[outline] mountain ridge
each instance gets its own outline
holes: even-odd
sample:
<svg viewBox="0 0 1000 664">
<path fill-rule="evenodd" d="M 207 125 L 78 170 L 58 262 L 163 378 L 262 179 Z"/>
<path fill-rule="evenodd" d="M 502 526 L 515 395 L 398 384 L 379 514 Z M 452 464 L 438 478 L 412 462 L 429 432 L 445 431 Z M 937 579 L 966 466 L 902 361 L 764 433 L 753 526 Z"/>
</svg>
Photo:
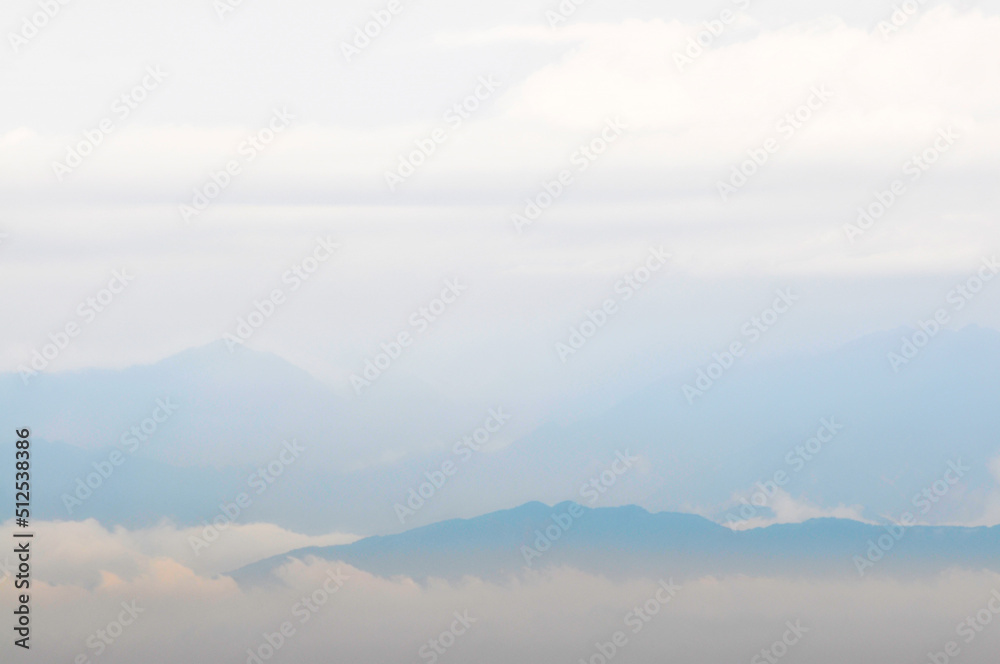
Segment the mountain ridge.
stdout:
<svg viewBox="0 0 1000 664">
<path fill-rule="evenodd" d="M 531 571 L 568 567 L 613 578 L 668 573 L 678 577 L 737 574 L 863 575 L 871 573 L 908 574 L 962 567 L 1000 571 L 1000 527 L 918 526 L 875 525 L 857 521 L 824 517 L 798 523 L 735 531 L 698 515 L 669 512 L 651 512 L 635 505 L 590 508 L 568 501 L 549 506 L 537 501 L 467 519 L 451 519 L 391 535 L 374 536 L 343 545 L 297 549 L 253 563 L 230 573 L 242 586 L 276 582 L 275 572 L 290 561 L 316 559 L 341 562 L 383 577 L 406 576 L 425 583 L 431 577 L 457 581 L 469 575 L 498 582 Z"/>
</svg>

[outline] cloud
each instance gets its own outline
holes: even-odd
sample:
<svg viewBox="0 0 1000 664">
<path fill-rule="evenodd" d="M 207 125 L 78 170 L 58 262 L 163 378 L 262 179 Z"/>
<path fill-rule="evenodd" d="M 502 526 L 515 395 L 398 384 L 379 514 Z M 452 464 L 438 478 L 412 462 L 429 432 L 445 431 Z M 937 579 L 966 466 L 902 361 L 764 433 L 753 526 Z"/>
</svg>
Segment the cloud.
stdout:
<svg viewBox="0 0 1000 664">
<path fill-rule="evenodd" d="M 479 383 L 449 387 L 457 395 L 491 389 L 510 394 L 512 367 L 545 367 L 554 354 L 524 330 L 555 337 L 652 243 L 668 243 L 677 275 L 699 292 L 671 291 L 633 316 L 626 330 L 644 336 L 641 354 L 698 343 L 707 330 L 725 330 L 733 283 L 766 292 L 772 280 L 815 280 L 824 311 L 799 338 L 831 346 L 863 333 L 911 322 L 917 306 L 894 278 L 968 271 L 1000 237 L 990 217 L 994 154 L 1000 149 L 999 93 L 990 76 L 999 66 L 1000 17 L 981 9 L 928 8 L 887 40 L 853 11 L 824 4 L 753 10 L 682 73 L 672 57 L 712 16 L 690 5 L 642 3 L 621 11 L 588 6 L 568 25 L 551 31 L 537 3 L 467 12 L 448 2 L 407 13 L 353 67 L 338 60 L 336 35 L 350 35 L 349 17 L 312 2 L 242 8 L 222 28 L 211 10 L 194 1 L 178 3 L 152 19 L 143 7 L 124 17 L 108 2 L 95 2 L 87 12 L 67 12 L 3 75 L 40 92 L 0 109 L 0 189 L 16 211 L 3 219 L 0 279 L 26 283 L 8 296 L 8 305 L 37 312 L 10 322 L 0 340 L 0 368 L 14 369 L 57 328 L 112 266 L 131 265 L 141 276 L 127 308 L 102 318 L 102 333 L 80 338 L 54 369 L 130 365 L 218 339 L 317 233 L 336 232 L 346 250 L 331 269 L 252 342 L 319 373 L 349 394 L 348 377 L 443 276 L 465 275 L 479 292 L 419 355 L 435 358 L 411 372 L 439 385 L 460 374 Z M 613 115 L 628 120 L 630 128 L 524 238 L 514 235 L 509 218 Z M 962 138 L 853 251 L 841 228 L 946 124 L 953 124 Z M 183 235 L 177 206 L 231 158 L 248 133 L 260 128 L 275 105 L 287 105 L 298 117 Z M 99 120 L 148 63 L 163 64 L 170 77 L 63 182 L 57 183 L 51 166 Z M 388 191 L 383 174 L 442 122 L 445 110 L 471 93 L 479 76 L 496 73 L 504 84 L 395 194 Z M 715 185 L 774 132 L 776 123 L 824 83 L 835 95 L 726 206 Z M 101 25 L 113 70 L 77 57 L 76 40 L 93 32 Z M 116 20 L 155 21 L 155 25 L 197 25 L 190 43 L 178 44 Z M 296 48 L 261 52 L 258 35 L 264 30 L 295 42 Z M 574 383 L 597 382 L 622 358 L 594 361 L 594 374 Z M 979 307 L 975 322 L 997 326 L 996 308 Z M 609 347 L 631 349 L 635 342 L 608 331 Z M 517 376 L 519 390 L 543 385 L 538 375 Z M 547 384 L 541 399 L 557 399 L 568 388 Z M 335 330 L 337 344 L 320 341 L 314 329 Z M 842 286 L 857 277 L 868 280 L 863 289 Z M 663 330 L 661 311 L 679 312 Z"/>
<path fill-rule="evenodd" d="M 735 530 L 743 530 L 766 527 L 777 524 L 800 523 L 811 519 L 822 518 L 846 519 L 868 523 L 874 523 L 863 517 L 864 507 L 860 505 L 850 506 L 839 505 L 832 508 L 824 508 L 811 503 L 805 499 L 795 499 L 785 490 L 776 488 L 773 494 L 767 498 L 766 506 L 758 506 L 758 502 L 754 502 L 752 496 L 764 494 L 759 492 L 736 497 L 727 505 L 727 513 L 736 516 L 738 520 L 725 519 L 721 523 Z M 752 510 L 738 499 L 743 498 L 752 506 Z M 770 512 L 772 516 L 761 515 L 761 511 Z M 749 516 L 744 516 L 741 505 Z"/>
<path fill-rule="evenodd" d="M 296 548 L 344 544 L 356 541 L 358 537 L 350 534 L 334 533 L 318 536 L 310 536 L 292 532 L 268 523 L 232 524 L 216 537 L 205 533 L 203 527 L 180 528 L 168 523 L 145 529 L 131 530 L 123 527 L 105 528 L 92 518 L 82 521 L 52 522 L 37 522 L 32 526 L 39 540 L 48 542 L 39 547 L 33 559 L 45 572 L 45 580 L 55 584 L 76 584 L 90 588 L 102 582 L 101 572 L 120 579 L 129 580 L 147 572 L 161 559 L 168 559 L 197 575 L 211 577 Z M 192 538 L 213 539 L 207 548 L 191 546 Z M 0 525 L 0 534 L 8 538 L 13 530 L 13 521 Z"/>
<path fill-rule="evenodd" d="M 622 631 L 629 660 L 643 664 L 663 660 L 663 653 L 693 664 L 748 660 L 783 637 L 791 621 L 805 632 L 794 646 L 795 660 L 823 664 L 845 661 L 915 661 L 957 639 L 954 625 L 988 605 L 991 589 L 1000 588 L 1000 574 L 951 571 L 931 578 L 908 580 L 875 579 L 852 581 L 792 578 L 707 577 L 681 584 L 667 603 L 661 582 L 670 582 L 669 568 L 658 578 L 635 578 L 621 583 L 563 568 L 504 583 L 489 583 L 470 577 L 456 584 L 433 580 L 422 586 L 406 578 L 381 578 L 347 566 L 315 560 L 293 562 L 281 569 L 282 584 L 248 590 L 239 588 L 231 579 L 200 574 L 163 553 L 175 545 L 137 533 L 93 530 L 89 545 L 76 524 L 48 524 L 33 544 L 37 551 L 31 600 L 38 616 L 31 646 L 43 661 L 72 661 L 80 653 L 94 661 L 163 663 L 181 661 L 195 663 L 248 661 L 247 649 L 258 650 L 286 630 L 276 661 L 310 661 L 334 657 L 339 661 L 421 661 L 420 651 L 432 638 L 449 646 L 440 661 L 498 663 L 517 660 L 529 664 L 586 658 Z M 991 663 L 1000 628 L 986 626 L 970 646 L 962 642 L 965 663 Z M 125 629 L 108 628 L 123 615 L 123 602 L 141 611 Z M 43 553 L 61 541 L 86 544 L 82 553 L 67 545 L 56 558 Z M 462 635 L 441 639 L 457 622 L 456 613 L 471 622 Z M 129 574 L 116 574 L 123 554 L 141 562 Z M 115 637 L 97 657 L 98 632 Z M 2 592 L 0 604 L 5 613 L 12 607 L 12 593 Z M 85 569 L 103 571 L 95 586 Z M 53 582 L 53 566 L 61 568 L 62 582 Z M 258 548 L 270 536 L 260 530 Z M 645 608 L 648 621 L 635 618 Z"/>
<path fill-rule="evenodd" d="M 682 72 L 673 58 L 702 27 L 702 22 L 659 18 L 573 25 L 556 31 L 535 25 L 512 25 L 464 33 L 469 49 L 500 39 L 573 39 L 572 49 L 533 56 L 521 72 L 510 71 L 506 56 L 496 52 L 484 60 L 479 75 L 504 72 L 504 85 L 395 196 L 389 194 L 383 176 L 416 141 L 442 123 L 442 112 L 473 91 L 476 76 L 456 78 L 449 88 L 417 92 L 397 86 L 396 73 L 365 72 L 386 86 L 385 100 L 400 94 L 419 97 L 421 103 L 395 104 L 401 108 L 427 108 L 422 113 L 363 122 L 339 117 L 333 109 L 316 103 L 314 89 L 288 86 L 283 103 L 247 88 L 243 94 L 260 96 L 256 105 L 244 99 L 235 111 L 258 113 L 227 125 L 189 114 L 201 111 L 186 60 L 176 70 L 138 113 L 142 121 L 126 121 L 59 187 L 50 166 L 92 126 L 85 124 L 57 131 L 30 117 L 18 123 L 0 118 L 0 172 L 11 196 L 47 199 L 121 201 L 123 188 L 131 199 L 157 203 L 186 196 L 193 185 L 226 163 L 247 134 L 263 125 L 274 103 L 287 104 L 297 117 L 291 130 L 269 147 L 226 194 L 226 203 L 274 200 L 287 204 L 351 200 L 362 204 L 419 200 L 429 194 L 480 200 L 518 200 L 522 189 L 565 162 L 571 152 L 610 117 L 621 116 L 630 122 L 630 136 L 599 162 L 600 176 L 589 176 L 588 196 L 622 203 L 638 194 L 661 202 L 680 196 L 713 201 L 713 183 L 769 135 L 778 121 L 805 101 L 814 85 L 827 85 L 835 97 L 781 150 L 755 184 L 756 195 L 813 200 L 795 186 L 804 167 L 811 184 L 831 192 L 843 191 L 843 183 L 824 175 L 832 169 L 855 175 L 858 168 L 879 181 L 944 125 L 955 124 L 963 136 L 961 151 L 939 167 L 943 173 L 968 168 L 982 178 L 1000 142 L 1000 126 L 995 113 L 1000 97 L 988 74 L 1000 65 L 1000 56 L 992 46 L 1000 37 L 1000 17 L 942 6 L 924 12 L 891 39 L 831 17 L 772 27 L 738 23 Z M 109 105 L 119 93 L 115 87 L 105 93 Z M 422 53 L 413 58 L 425 62 L 432 56 Z"/>
<path fill-rule="evenodd" d="M 991 459 L 988 465 L 990 472 L 996 482 L 996 486 L 985 496 L 983 504 L 982 516 L 964 525 L 975 526 L 985 526 L 989 527 L 1000 525 L 1000 455 Z"/>
</svg>

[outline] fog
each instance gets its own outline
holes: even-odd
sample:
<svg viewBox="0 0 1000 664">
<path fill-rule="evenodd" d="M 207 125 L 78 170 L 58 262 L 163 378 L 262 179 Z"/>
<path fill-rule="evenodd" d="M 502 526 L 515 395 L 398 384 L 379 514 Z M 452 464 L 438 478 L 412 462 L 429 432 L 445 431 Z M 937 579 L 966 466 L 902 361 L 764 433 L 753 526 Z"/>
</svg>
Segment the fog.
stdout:
<svg viewBox="0 0 1000 664">
<path fill-rule="evenodd" d="M 614 645 L 622 662 L 759 662 L 762 648 L 782 661 L 833 664 L 845 661 L 921 662 L 953 640 L 968 664 L 994 662 L 1000 631 L 993 623 L 1000 608 L 1000 575 L 956 570 L 920 580 L 708 577 L 672 586 L 669 568 L 658 578 L 638 578 L 619 583 L 564 568 L 492 584 L 470 577 L 455 585 L 436 580 L 420 585 L 407 578 L 381 578 L 331 561 L 294 562 L 281 569 L 279 581 L 269 587 L 241 588 L 228 577 L 193 571 L 204 564 L 173 559 L 178 533 L 167 526 L 145 532 L 105 531 L 90 524 L 40 524 L 35 541 L 32 655 L 43 661 L 85 661 L 161 663 L 183 661 L 195 664 L 251 661 L 247 648 L 268 656 L 270 643 L 284 642 L 265 662 L 318 662 L 423 661 L 544 664 L 554 661 L 599 661 Z M 290 539 L 261 529 L 224 533 L 215 546 L 230 547 L 225 538 L 239 539 L 240 547 L 264 551 Z M 955 629 L 971 615 L 974 622 L 960 633 Z M 5 613 L 14 598 L 5 590 L 3 598 Z M 112 624 L 122 619 L 131 623 L 120 629 Z M 440 636 L 453 629 L 457 637 Z"/>
</svg>

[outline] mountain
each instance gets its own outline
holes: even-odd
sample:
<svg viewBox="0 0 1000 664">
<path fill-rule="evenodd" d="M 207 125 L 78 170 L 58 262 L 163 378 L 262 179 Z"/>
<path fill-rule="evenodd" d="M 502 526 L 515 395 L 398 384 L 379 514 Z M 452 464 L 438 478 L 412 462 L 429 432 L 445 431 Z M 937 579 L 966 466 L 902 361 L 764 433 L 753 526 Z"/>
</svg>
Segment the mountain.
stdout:
<svg viewBox="0 0 1000 664">
<path fill-rule="evenodd" d="M 302 369 L 273 354 L 241 348 L 232 353 L 222 341 L 186 351 L 152 364 L 117 370 L 96 369 L 38 374 L 25 382 L 18 373 L 0 374 L 0 426 L 7 431 L 29 427 L 33 446 L 33 516 L 43 519 L 95 518 L 106 525 L 151 526 L 166 518 L 180 525 L 194 525 L 218 515 L 220 503 L 249 490 L 252 476 L 277 458 L 285 440 L 303 445 L 302 461 L 287 469 L 293 481 L 272 483 L 241 519 L 273 522 L 303 532 L 316 532 L 338 518 L 346 528 L 367 524 L 368 513 L 344 520 L 344 513 L 335 507 L 343 494 L 370 482 L 370 467 L 393 455 L 403 441 L 432 439 L 440 435 L 439 411 L 451 405 L 425 386 L 409 386 L 404 393 L 368 394 L 366 399 L 349 399 Z M 13 455 L 0 457 L 0 497 L 13 499 Z M 114 450 L 122 450 L 125 460 L 108 478 L 92 477 Z M 90 493 L 79 485 L 89 477 L 98 487 Z M 394 468 L 381 472 L 382 483 L 393 476 Z"/>
<path fill-rule="evenodd" d="M 746 495 L 781 471 L 789 477 L 783 489 L 794 498 L 822 507 L 862 505 L 865 518 L 893 517 L 914 508 L 914 495 L 940 480 L 953 460 L 970 468 L 925 518 L 932 523 L 978 522 L 998 486 L 988 463 L 1000 454 L 995 433 L 1000 427 L 1000 332 L 971 326 L 957 332 L 943 331 L 897 374 L 886 359 L 912 329 L 868 335 L 834 351 L 778 361 L 737 362 L 691 405 L 681 391 L 698 376 L 696 367 L 663 378 L 613 405 L 568 422 L 545 421 L 502 447 L 459 458 L 451 445 L 487 414 L 457 406 L 428 389 L 362 399 L 345 398 L 307 372 L 275 356 L 245 349 L 232 354 L 220 343 L 184 352 L 154 364 L 117 371 L 95 370 L 39 375 L 25 386 L 17 374 L 0 375 L 1 422 L 8 429 L 30 426 L 38 458 L 36 518 L 96 518 L 106 524 L 151 525 L 165 517 L 186 526 L 214 518 L 222 501 L 232 501 L 260 466 L 273 460 L 285 440 L 297 439 L 307 451 L 240 519 L 271 522 L 314 535 L 332 529 L 363 534 L 389 533 L 458 516 L 472 516 L 531 501 L 584 501 L 583 484 L 606 471 L 620 450 L 640 460 L 599 498 L 598 505 L 640 504 L 656 511 L 709 513 L 722 522 L 738 494 Z M 69 515 L 62 499 L 121 443 L 121 436 L 150 416 L 158 399 L 170 399 L 178 408 L 93 497 Z M 458 468 L 420 509 L 401 522 L 396 507 L 449 460 Z M 824 419 L 843 427 L 799 468 L 790 466 L 787 455 L 815 435 Z M 2 478 L 10 477 L 10 455 L 0 458 Z M 0 493 L 11 494 L 10 483 L 2 479 Z"/>
<path fill-rule="evenodd" d="M 609 492 L 608 501 L 640 504 L 655 510 L 687 511 L 719 506 L 784 472 L 790 479 L 783 489 L 793 496 L 826 507 L 863 505 L 865 517 L 896 516 L 913 508 L 913 496 L 939 480 L 954 460 L 970 467 L 958 486 L 927 515 L 933 523 L 978 519 L 985 499 L 998 486 L 988 464 L 1000 455 L 996 434 L 1000 427 L 1000 332 L 971 325 L 958 332 L 942 331 L 908 364 L 894 372 L 887 357 L 915 332 L 907 328 L 866 336 L 831 352 L 759 363 L 738 360 L 700 397 L 689 403 L 681 389 L 697 380 L 697 367 L 662 379 L 610 408 L 565 425 L 540 427 L 508 450 L 504 463 L 510 486 L 557 487 L 523 497 L 551 502 L 580 498 L 572 486 L 589 477 L 577 459 L 612 459 L 614 449 L 628 449 L 648 462 L 649 475 Z M 843 427 L 818 453 L 801 456 L 795 451 L 816 434 L 825 419 Z M 551 468 L 567 468 L 571 481 L 557 477 Z M 716 507 L 713 514 L 722 521 L 728 510 Z M 790 453 L 804 461 L 788 463 Z"/>
<path fill-rule="evenodd" d="M 849 575 L 930 573 L 953 567 L 1000 570 L 1000 527 L 978 528 L 913 526 L 909 528 L 871 525 L 849 520 L 823 519 L 736 532 L 693 514 L 651 513 L 639 507 L 587 508 L 568 501 L 551 507 L 536 502 L 470 519 L 450 520 L 392 535 L 371 537 L 346 545 L 298 549 L 236 570 L 231 575 L 244 586 L 276 581 L 273 572 L 290 561 L 314 558 L 345 563 L 383 577 L 403 575 L 422 581 L 432 577 L 456 580 L 469 576 L 501 581 L 531 570 L 568 567 L 613 578 L 670 576 L 680 579 L 706 575 Z"/>
<path fill-rule="evenodd" d="M 178 405 L 175 413 L 159 427 L 147 453 L 152 457 L 175 466 L 225 466 L 266 461 L 283 440 L 299 436 L 324 450 L 321 458 L 314 457 L 312 463 L 340 467 L 358 463 L 364 455 L 381 452 L 376 441 L 395 441 L 408 430 L 425 430 L 427 422 L 419 413 L 423 403 L 413 398 L 388 413 L 371 414 L 369 404 L 350 401 L 307 372 L 274 355 L 241 348 L 232 353 L 221 340 L 204 347 L 188 350 L 150 365 L 135 366 L 120 370 L 91 369 L 51 374 L 42 372 L 25 383 L 17 373 L 0 374 L 0 398 L 8 406 L 0 416 L 0 423 L 6 428 L 30 424 L 36 437 L 90 450 L 102 449 L 119 444 L 123 433 L 151 415 L 159 398 Z"/>
</svg>

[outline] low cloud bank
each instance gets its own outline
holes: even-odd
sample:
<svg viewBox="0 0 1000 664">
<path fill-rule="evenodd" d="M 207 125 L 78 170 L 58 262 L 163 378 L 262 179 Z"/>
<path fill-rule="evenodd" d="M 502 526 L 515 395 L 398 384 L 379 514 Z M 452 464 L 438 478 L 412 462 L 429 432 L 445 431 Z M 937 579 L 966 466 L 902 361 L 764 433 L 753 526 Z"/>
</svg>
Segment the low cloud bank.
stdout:
<svg viewBox="0 0 1000 664">
<path fill-rule="evenodd" d="M 273 586 L 243 590 L 227 576 L 213 575 L 213 567 L 238 558 L 232 543 L 249 552 L 265 552 L 274 547 L 276 529 L 258 525 L 233 531 L 231 544 L 220 538 L 218 558 L 208 565 L 178 551 L 188 533 L 165 526 L 147 531 L 105 530 L 93 523 L 39 524 L 32 572 L 33 654 L 42 661 L 167 663 L 423 661 L 497 663 L 515 661 L 528 663 L 629 661 L 744 662 L 786 661 L 831 664 L 847 661 L 919 662 L 948 648 L 968 664 L 993 662 L 1000 635 L 1000 574 L 954 570 L 929 578 L 906 581 L 878 578 L 850 581 L 789 578 L 707 577 L 681 584 L 673 582 L 669 568 L 658 577 L 615 582 L 566 568 L 499 583 L 470 578 L 454 584 L 436 580 L 422 585 L 404 577 L 385 579 L 346 565 L 312 559 L 284 566 Z M 1 611 L 9 617 L 15 603 L 11 577 L 0 582 Z M 9 524 L 0 535 L 9 537 Z"/>
</svg>

